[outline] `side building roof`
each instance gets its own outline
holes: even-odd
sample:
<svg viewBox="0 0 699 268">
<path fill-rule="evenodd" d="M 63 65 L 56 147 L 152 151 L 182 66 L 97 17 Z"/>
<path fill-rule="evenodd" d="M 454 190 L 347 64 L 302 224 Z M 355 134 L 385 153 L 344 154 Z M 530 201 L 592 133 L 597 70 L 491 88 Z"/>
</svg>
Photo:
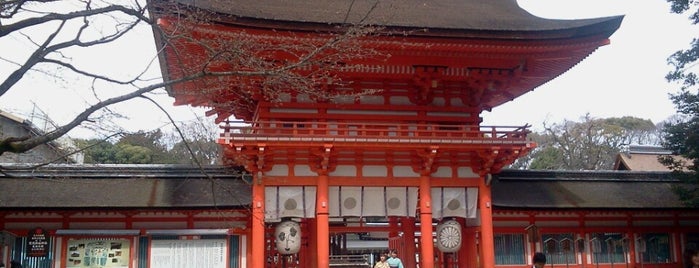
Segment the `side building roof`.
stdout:
<svg viewBox="0 0 699 268">
<path fill-rule="evenodd" d="M 105 208 L 200 208 L 227 207 L 242 208 L 250 204 L 252 187 L 241 178 L 241 170 L 218 166 L 200 168 L 177 165 L 53 165 L 35 169 L 12 170 L 15 166 L 3 165 L 0 175 L 0 209 Z M 495 208 L 513 209 L 685 209 L 670 187 L 681 183 L 672 178 L 669 172 L 603 171 L 538 171 L 504 170 L 492 179 L 492 203 Z"/>
<path fill-rule="evenodd" d="M 672 190 L 672 186 L 681 184 L 678 180 L 672 178 L 670 172 L 605 171 L 539 171 L 503 170 L 500 174 L 494 175 L 492 183 L 492 202 L 495 207 L 517 209 L 679 209 L 685 207 Z"/>
<path fill-rule="evenodd" d="M 27 166 L 2 164 L 0 176 L 0 209 L 77 208 L 188 208 L 241 207 L 246 206 L 251 200 L 251 188 L 241 179 L 239 170 L 218 166 L 200 168 L 188 166 L 170 165 L 52 165 L 31 169 L 23 169 Z"/>
<path fill-rule="evenodd" d="M 64 152 L 68 149 L 67 145 L 72 144 L 72 140 L 68 137 L 64 136 L 33 148 L 23 153 L 6 152 L 0 156 L 0 162 L 25 163 L 39 163 L 53 161 L 56 163 L 70 163 L 76 161 L 71 157 L 66 157 Z M 12 137 L 34 137 L 43 135 L 49 131 L 48 129 L 41 129 L 30 119 L 26 119 L 6 111 L 0 110 L 0 139 Z M 46 125 L 50 125 L 51 121 L 46 114 L 42 116 L 32 116 L 33 119 L 40 118 Z M 42 113 L 39 109 L 35 107 L 40 115 Z"/>
<path fill-rule="evenodd" d="M 673 155 L 672 152 L 660 146 L 653 146 L 631 145 L 628 149 L 621 152 L 615 157 L 614 170 L 646 171 L 669 171 L 670 169 L 659 161 L 659 157 L 663 156 L 667 156 L 686 163 L 692 163 L 687 159 L 678 155 Z"/>
</svg>

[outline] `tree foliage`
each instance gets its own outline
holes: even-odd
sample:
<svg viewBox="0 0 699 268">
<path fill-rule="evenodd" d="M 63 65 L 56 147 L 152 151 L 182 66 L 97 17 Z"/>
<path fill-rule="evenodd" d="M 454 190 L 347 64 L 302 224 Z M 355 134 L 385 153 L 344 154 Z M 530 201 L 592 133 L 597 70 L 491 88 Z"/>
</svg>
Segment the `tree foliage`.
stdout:
<svg viewBox="0 0 699 268">
<path fill-rule="evenodd" d="M 105 140 L 97 139 L 91 139 L 87 140 L 81 139 L 76 139 L 75 141 L 77 146 L 84 148 L 82 154 L 84 163 L 98 163 L 111 164 L 116 163 L 116 149 L 113 143 Z"/>
<path fill-rule="evenodd" d="M 161 163 L 165 164 L 163 157 L 157 158 L 155 152 L 156 148 L 134 144 L 129 144 L 129 136 L 124 136 L 115 143 L 105 140 L 94 139 L 88 140 L 77 140 L 81 144 L 88 147 L 82 151 L 85 164 L 146 164 Z M 160 156 L 164 156 L 166 152 L 165 152 Z"/>
<path fill-rule="evenodd" d="M 110 114 L 109 106 L 141 98 L 147 98 L 154 92 L 180 84 L 197 81 L 198 88 L 215 96 L 239 96 L 215 103 L 201 103 L 215 109 L 228 109 L 236 105 L 225 101 L 239 101 L 262 96 L 274 100 L 276 88 L 302 90 L 314 96 L 321 96 L 328 93 L 324 89 L 328 84 L 341 83 L 341 79 L 331 76 L 331 70 L 345 67 L 348 60 L 374 54 L 354 42 L 360 37 L 372 33 L 372 28 L 359 25 L 338 25 L 333 32 L 327 32 L 324 39 L 316 39 L 312 42 L 289 45 L 271 42 L 263 43 L 244 38 L 222 38 L 211 44 L 200 42 L 194 34 L 197 27 L 208 24 L 219 15 L 183 7 L 166 0 L 150 1 L 148 5 L 143 0 L 70 1 L 10 0 L 0 2 L 0 41 L 11 40 L 26 40 L 28 53 L 0 54 L 0 62 L 8 63 L 13 66 L 9 74 L 0 76 L 0 98 L 10 91 L 21 90 L 18 86 L 30 74 L 39 74 L 40 79 L 59 80 L 67 74 L 88 80 L 87 86 L 72 90 L 89 92 L 93 97 L 85 100 L 85 109 L 76 113 L 72 119 L 51 131 L 35 136 L 0 138 L 0 155 L 6 152 L 22 153 L 53 140 L 80 126 L 105 123 L 100 118 Z M 118 50 L 100 54 L 103 58 L 86 58 L 82 52 L 95 50 L 108 44 L 117 44 L 134 31 L 143 27 L 152 28 L 164 46 L 163 50 L 173 51 L 179 55 L 186 57 L 188 51 L 176 45 L 175 40 L 189 40 L 202 46 L 209 58 L 200 59 L 200 65 L 190 66 L 177 78 L 164 81 L 147 75 L 155 67 L 156 55 L 144 66 L 133 66 L 128 75 L 114 71 L 109 63 L 111 54 L 128 52 Z M 149 16 L 156 13 L 174 14 L 176 18 L 167 30 Z M 232 87 L 249 78 L 254 78 L 255 84 L 244 88 Z M 274 55 L 286 51 L 285 61 L 274 61 Z M 84 63 L 100 62 L 100 67 Z M 129 161 L 148 161 L 146 157 Z M 150 3 L 160 3 L 157 7 L 149 6 Z M 300 69 L 317 71 L 308 73 Z"/>
<path fill-rule="evenodd" d="M 115 155 L 115 162 L 121 164 L 131 163 L 132 164 L 149 164 L 154 162 L 155 154 L 151 149 L 142 146 L 127 144 L 118 144 L 117 147 L 118 148 Z"/>
<path fill-rule="evenodd" d="M 660 160 L 673 171 L 676 177 L 685 182 L 685 186 L 673 188 L 681 199 L 687 206 L 699 207 L 699 101 L 699 78 L 697 74 L 699 70 L 699 38 L 695 38 L 690 44 L 689 48 L 677 51 L 668 58 L 668 62 L 674 69 L 665 76 L 668 81 L 680 84 L 680 91 L 671 95 L 671 99 L 675 105 L 678 115 L 678 119 L 664 124 L 664 141 L 663 146 L 688 159 L 689 163 L 683 163 L 681 159 L 666 157 Z M 672 12 L 687 15 L 692 24 L 699 24 L 699 2 L 694 0 L 668 0 Z"/>
<path fill-rule="evenodd" d="M 544 124 L 542 132 L 534 133 L 529 136 L 539 144 L 537 148 L 526 157 L 520 159 L 511 167 L 516 168 L 556 170 L 603 170 L 612 168 L 616 157 L 624 145 L 635 144 L 657 144 L 657 128 L 650 120 L 633 117 L 607 118 L 594 118 L 586 115 L 579 121 L 564 120 L 563 122 L 550 125 Z"/>
<path fill-rule="evenodd" d="M 207 124 L 203 118 L 186 123 L 183 123 L 176 129 L 178 133 L 172 133 L 163 137 L 167 144 L 173 144 L 168 153 L 171 157 L 174 157 L 174 163 L 183 164 L 221 164 L 221 157 L 222 147 L 216 142 L 220 131 L 214 124 Z M 184 141 L 180 137 L 185 137 Z"/>
<path fill-rule="evenodd" d="M 199 164 L 203 165 L 220 164 L 220 157 L 221 145 L 217 144 L 214 138 L 218 133 L 214 132 L 213 124 L 208 124 L 198 121 L 180 123 L 178 131 L 166 132 L 158 130 L 148 132 L 140 131 L 136 133 L 126 134 L 114 141 L 94 139 L 86 140 L 79 140 L 80 147 L 87 148 L 83 150 L 84 162 L 88 164 Z"/>
<path fill-rule="evenodd" d="M 120 163 L 146 164 L 148 163 L 167 163 L 172 162 L 165 144 L 161 141 L 163 137 L 163 132 L 159 129 L 150 132 L 140 131 L 122 136 L 120 140 L 116 144 L 122 154 L 117 154 L 117 159 L 125 162 L 117 162 Z"/>
</svg>

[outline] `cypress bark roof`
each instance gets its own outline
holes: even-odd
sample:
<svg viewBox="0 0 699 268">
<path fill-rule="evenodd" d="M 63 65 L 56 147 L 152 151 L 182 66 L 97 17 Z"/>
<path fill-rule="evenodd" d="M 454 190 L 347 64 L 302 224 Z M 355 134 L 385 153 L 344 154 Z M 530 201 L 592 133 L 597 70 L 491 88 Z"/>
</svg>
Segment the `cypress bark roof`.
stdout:
<svg viewBox="0 0 699 268">
<path fill-rule="evenodd" d="M 4 165 L 0 177 L 0 208 L 39 208 L 43 209 L 56 208 L 182 208 L 241 207 L 250 203 L 251 198 L 249 185 L 242 181 L 237 171 L 223 167 L 206 167 L 202 169 L 189 166 L 167 165 L 53 165 L 32 169 L 11 169 L 23 166 L 12 166 Z"/>
<path fill-rule="evenodd" d="M 492 200 L 494 207 L 525 209 L 676 209 L 685 207 L 679 200 L 678 196 L 672 191 L 672 185 L 680 185 L 679 181 L 672 178 L 670 172 L 600 171 L 538 171 L 506 170 L 494 176 L 492 183 Z"/>
<path fill-rule="evenodd" d="M 279 29 L 303 29 L 302 25 L 330 29 L 339 24 L 377 25 L 406 30 L 408 35 L 530 39 L 569 38 L 587 36 L 600 34 L 608 38 L 619 26 L 624 16 L 613 16 L 601 18 L 566 20 L 540 18 L 533 15 L 520 7 L 515 0 L 434 0 L 430 1 L 412 0 L 385 0 L 379 1 L 359 0 L 355 1 L 339 0 L 307 0 L 303 1 L 277 0 L 240 0 L 232 1 L 210 0 L 173 0 L 178 3 L 197 8 L 212 11 L 222 15 L 219 19 L 221 22 Z"/>
<path fill-rule="evenodd" d="M 160 165 L 102 165 L 94 166 L 64 165 L 48 166 L 32 170 L 11 171 L 4 165 L 4 172 L 0 177 L 0 209 L 95 208 L 186 208 L 241 207 L 249 205 L 251 198 L 251 187 L 240 178 L 239 170 L 221 167 L 208 167 L 204 169 L 186 166 Z M 598 171 L 535 171 L 505 170 L 494 176 L 492 183 L 492 202 L 495 208 L 526 209 L 681 209 L 686 208 L 670 188 L 681 183 L 672 178 L 668 172 Z"/>
</svg>

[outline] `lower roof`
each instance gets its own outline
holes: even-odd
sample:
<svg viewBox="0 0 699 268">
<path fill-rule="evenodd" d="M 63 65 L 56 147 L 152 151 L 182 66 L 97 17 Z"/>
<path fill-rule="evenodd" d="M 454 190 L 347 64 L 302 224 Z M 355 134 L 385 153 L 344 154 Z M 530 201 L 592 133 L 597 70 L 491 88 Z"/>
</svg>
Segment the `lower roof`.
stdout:
<svg viewBox="0 0 699 268">
<path fill-rule="evenodd" d="M 0 184 L 0 208 L 202 208 L 225 207 L 242 207 L 248 205 L 251 199 L 249 185 L 239 178 L 240 171 L 220 166 L 199 168 L 189 166 L 167 165 L 55 165 L 29 169 L 25 166 L 15 166 L 1 165 Z"/>
<path fill-rule="evenodd" d="M 670 172 L 605 171 L 539 171 L 505 170 L 499 174 L 495 175 L 492 181 L 492 202 L 495 207 L 504 208 L 533 209 L 676 209 L 685 207 L 671 188 L 682 184 L 672 177 Z"/>
<path fill-rule="evenodd" d="M 250 204 L 252 187 L 241 178 L 242 169 L 219 166 L 199 167 L 175 165 L 54 165 L 32 168 L 8 164 L 0 164 L 0 209 L 45 209 L 110 208 L 121 209 L 148 208 L 212 208 L 219 207 L 242 208 Z M 494 176 L 492 182 L 492 203 L 495 208 L 522 209 L 680 209 L 685 208 L 672 190 L 672 186 L 681 185 L 679 181 L 672 178 L 669 172 L 605 171 L 538 171 L 504 170 Z"/>
</svg>

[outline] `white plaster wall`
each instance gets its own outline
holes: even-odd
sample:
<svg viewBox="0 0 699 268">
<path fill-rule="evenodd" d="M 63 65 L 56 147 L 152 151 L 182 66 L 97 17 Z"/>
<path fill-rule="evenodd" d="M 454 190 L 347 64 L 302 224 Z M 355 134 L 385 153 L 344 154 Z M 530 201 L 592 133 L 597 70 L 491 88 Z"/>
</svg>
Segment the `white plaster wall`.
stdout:
<svg viewBox="0 0 699 268">
<path fill-rule="evenodd" d="M 357 170 L 356 166 L 350 165 L 338 165 L 335 169 L 334 171 L 329 173 L 330 176 L 357 176 Z"/>
<path fill-rule="evenodd" d="M 388 171 L 386 166 L 366 165 L 367 166 L 362 166 L 362 173 L 364 177 L 387 177 L 388 175 Z"/>
<path fill-rule="evenodd" d="M 479 178 L 480 176 L 478 174 L 474 173 L 472 168 L 470 167 L 459 167 L 457 170 L 457 177 L 462 178 Z"/>
<path fill-rule="evenodd" d="M 271 169 L 271 170 L 264 173 L 265 176 L 289 176 L 289 167 L 286 165 L 274 165 Z"/>
<path fill-rule="evenodd" d="M 416 173 L 412 168 L 411 166 L 394 166 L 393 169 L 393 173 L 394 177 L 412 177 L 410 178 L 420 177 L 420 174 Z"/>
<path fill-rule="evenodd" d="M 437 178 L 448 178 L 452 177 L 452 168 L 443 166 L 444 167 L 438 167 L 437 170 L 432 173 L 431 176 Z"/>
</svg>

